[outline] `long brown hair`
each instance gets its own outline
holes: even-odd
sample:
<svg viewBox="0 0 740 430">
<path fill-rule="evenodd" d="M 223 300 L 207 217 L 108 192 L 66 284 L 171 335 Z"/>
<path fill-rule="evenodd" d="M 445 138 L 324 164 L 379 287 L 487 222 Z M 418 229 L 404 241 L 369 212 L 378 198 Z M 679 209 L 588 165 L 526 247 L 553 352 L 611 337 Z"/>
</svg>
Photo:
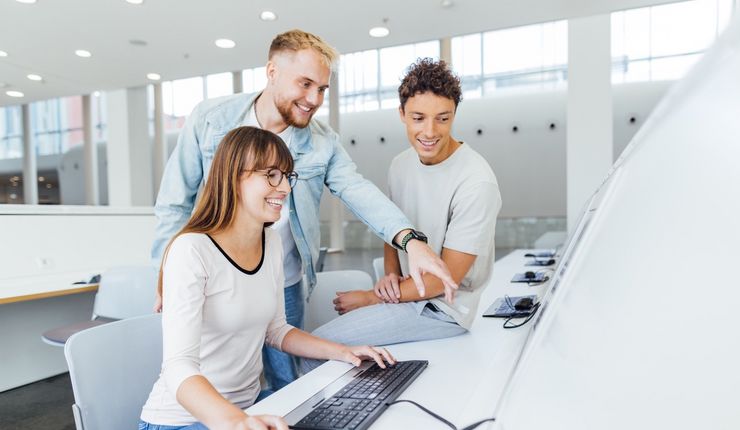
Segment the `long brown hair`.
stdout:
<svg viewBox="0 0 740 430">
<path fill-rule="evenodd" d="M 188 222 L 169 242 L 164 251 L 158 279 L 158 293 L 162 295 L 163 268 L 170 246 L 177 237 L 185 233 L 203 233 L 208 234 L 218 232 L 229 227 L 234 220 L 239 198 L 239 185 L 242 172 L 266 169 L 275 167 L 285 172 L 292 171 L 294 163 L 287 146 L 280 137 L 272 132 L 249 126 L 234 128 L 224 136 L 217 148 L 203 189 L 197 201 L 193 212 Z"/>
</svg>

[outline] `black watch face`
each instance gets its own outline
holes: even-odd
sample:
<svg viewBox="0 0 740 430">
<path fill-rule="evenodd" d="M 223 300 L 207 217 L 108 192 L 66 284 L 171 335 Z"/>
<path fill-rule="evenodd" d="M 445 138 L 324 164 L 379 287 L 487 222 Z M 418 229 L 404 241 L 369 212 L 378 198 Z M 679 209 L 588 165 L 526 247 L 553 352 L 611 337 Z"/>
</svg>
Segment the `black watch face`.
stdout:
<svg viewBox="0 0 740 430">
<path fill-rule="evenodd" d="M 416 238 L 424 242 L 427 242 L 428 240 L 427 236 L 423 233 L 419 231 L 413 231 L 414 234 Z"/>
</svg>

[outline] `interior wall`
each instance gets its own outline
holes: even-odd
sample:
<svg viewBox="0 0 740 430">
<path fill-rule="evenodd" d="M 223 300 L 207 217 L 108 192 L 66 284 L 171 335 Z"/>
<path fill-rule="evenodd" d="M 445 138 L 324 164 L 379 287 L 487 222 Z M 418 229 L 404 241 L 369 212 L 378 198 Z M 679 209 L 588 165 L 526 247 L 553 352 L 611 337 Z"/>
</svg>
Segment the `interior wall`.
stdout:
<svg viewBox="0 0 740 430">
<path fill-rule="evenodd" d="M 459 106 L 452 135 L 469 144 L 489 161 L 498 179 L 503 201 L 499 218 L 538 217 L 566 217 L 566 103 L 567 89 L 554 91 L 510 94 L 484 99 L 464 100 Z M 343 114 L 341 118 L 342 143 L 358 167 L 358 171 L 385 191 L 387 187 L 387 167 L 394 156 L 409 147 L 404 128 L 395 109 Z M 672 83 L 667 81 L 613 85 L 614 154 L 615 160 Z M 321 220 L 330 220 L 326 195 L 322 201 Z M 356 219 L 351 215 L 347 215 L 347 220 Z"/>
</svg>

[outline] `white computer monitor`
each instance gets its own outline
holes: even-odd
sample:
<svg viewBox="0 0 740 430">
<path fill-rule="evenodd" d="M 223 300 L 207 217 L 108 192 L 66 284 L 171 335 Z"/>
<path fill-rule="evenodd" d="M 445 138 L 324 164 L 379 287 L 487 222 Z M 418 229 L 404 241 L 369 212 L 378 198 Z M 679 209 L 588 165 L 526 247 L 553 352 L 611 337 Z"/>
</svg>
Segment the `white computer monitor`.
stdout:
<svg viewBox="0 0 740 430">
<path fill-rule="evenodd" d="M 740 20 L 740 16 L 686 78 L 672 88 L 625 151 L 591 204 L 596 210 L 587 211 L 580 236 L 574 236 L 558 267 L 548 305 L 543 309 L 515 371 L 496 410 L 496 429 L 517 430 L 551 429 L 700 428 L 740 429 L 740 371 L 740 337 L 737 333 L 740 326 L 740 289 L 734 272 L 740 258 Z"/>
</svg>

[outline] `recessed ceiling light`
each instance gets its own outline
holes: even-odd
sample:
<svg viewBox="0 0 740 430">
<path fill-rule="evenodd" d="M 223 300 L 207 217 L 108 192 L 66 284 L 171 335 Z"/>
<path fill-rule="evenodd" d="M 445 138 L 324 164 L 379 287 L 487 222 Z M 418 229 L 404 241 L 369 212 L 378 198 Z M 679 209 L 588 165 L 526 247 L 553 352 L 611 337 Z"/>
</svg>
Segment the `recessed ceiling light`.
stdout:
<svg viewBox="0 0 740 430">
<path fill-rule="evenodd" d="M 91 52 L 90 52 L 86 50 L 79 49 L 75 51 L 75 53 L 76 55 L 83 58 L 88 58 L 92 56 Z"/>
<path fill-rule="evenodd" d="M 233 48 L 237 45 L 236 44 L 233 40 L 222 38 L 224 39 L 218 39 L 215 41 L 215 45 L 220 48 L 228 49 Z"/>
<path fill-rule="evenodd" d="M 267 10 L 260 12 L 260 19 L 264 21 L 274 21 L 277 19 L 277 15 L 274 12 Z"/>
<path fill-rule="evenodd" d="M 95 97 L 100 97 L 100 91 L 94 91 L 92 95 Z"/>
<path fill-rule="evenodd" d="M 36 81 L 41 81 L 42 79 L 43 78 L 39 75 L 35 74 L 28 74 L 27 77 L 29 80 Z"/>
<path fill-rule="evenodd" d="M 7 57 L 8 55 L 8 53 L 4 51 L 0 50 L 0 57 Z"/>
<path fill-rule="evenodd" d="M 11 97 L 19 98 L 24 97 L 24 93 L 20 92 L 21 91 L 10 90 L 5 92 L 7 93 L 6 94 Z"/>
<path fill-rule="evenodd" d="M 143 4 L 144 0 L 126 0 L 127 3 L 135 5 L 139 5 Z"/>
<path fill-rule="evenodd" d="M 27 4 L 32 4 L 36 3 L 36 0 L 16 0 L 17 2 Z"/>
<path fill-rule="evenodd" d="M 369 34 L 371 37 L 380 38 L 388 36 L 390 33 L 389 29 L 386 27 L 381 26 L 377 27 L 374 27 L 369 30 Z"/>
<path fill-rule="evenodd" d="M 154 81 L 158 81 L 162 78 L 161 77 L 159 74 L 155 73 L 149 73 L 145 76 L 150 80 Z"/>
<path fill-rule="evenodd" d="M 449 8 L 453 6 L 453 0 L 441 0 L 440 4 L 442 8 Z"/>
</svg>

